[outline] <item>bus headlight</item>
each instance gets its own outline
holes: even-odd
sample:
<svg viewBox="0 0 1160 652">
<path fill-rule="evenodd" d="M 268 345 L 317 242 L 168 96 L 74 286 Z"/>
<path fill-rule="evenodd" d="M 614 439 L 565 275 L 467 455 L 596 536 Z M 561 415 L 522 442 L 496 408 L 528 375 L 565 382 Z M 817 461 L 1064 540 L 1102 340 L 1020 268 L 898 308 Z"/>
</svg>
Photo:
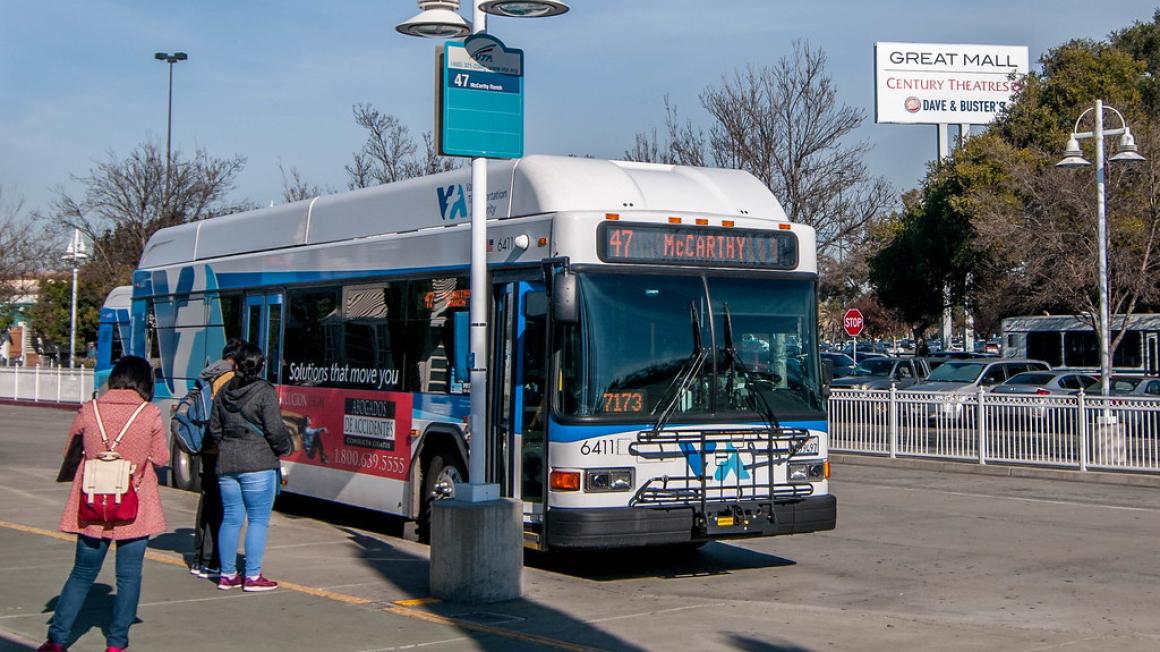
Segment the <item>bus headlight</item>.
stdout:
<svg viewBox="0 0 1160 652">
<path fill-rule="evenodd" d="M 826 471 L 827 463 L 824 461 L 796 464 L 789 464 L 787 471 L 787 482 L 816 482 L 826 479 L 827 475 Z"/>
<path fill-rule="evenodd" d="M 634 472 L 631 467 L 619 468 L 590 469 L 585 472 L 585 488 L 587 492 L 593 493 L 630 491 L 634 486 L 633 478 Z"/>
</svg>

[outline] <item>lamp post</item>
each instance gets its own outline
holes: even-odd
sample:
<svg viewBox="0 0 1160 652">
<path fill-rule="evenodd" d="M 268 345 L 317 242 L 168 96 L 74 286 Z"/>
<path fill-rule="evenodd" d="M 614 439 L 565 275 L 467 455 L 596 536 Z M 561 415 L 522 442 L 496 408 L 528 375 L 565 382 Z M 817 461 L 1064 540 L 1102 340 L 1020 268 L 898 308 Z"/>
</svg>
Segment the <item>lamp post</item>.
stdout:
<svg viewBox="0 0 1160 652">
<path fill-rule="evenodd" d="M 488 383 L 487 372 L 487 309 L 489 296 L 486 264 L 487 158 L 473 157 L 471 163 L 472 194 L 470 224 L 470 295 L 469 310 L 470 332 L 470 430 L 473 442 L 469 452 L 469 483 L 463 496 L 458 491 L 455 498 L 471 502 L 481 502 L 498 498 L 498 485 L 486 485 L 486 414 Z M 443 39 L 486 33 L 487 14 L 514 17 L 544 17 L 558 15 L 568 11 L 568 5 L 558 0 L 474 0 L 473 22 L 469 24 L 458 14 L 459 0 L 418 0 L 420 14 L 398 25 L 396 29 L 403 34 Z"/>
<path fill-rule="evenodd" d="M 88 257 L 85 244 L 79 229 L 74 229 L 74 235 L 67 247 L 63 259 L 72 261 L 72 278 L 71 303 L 69 357 L 69 368 L 75 368 L 76 324 L 77 320 L 77 293 L 78 271 L 80 261 Z"/>
<path fill-rule="evenodd" d="M 1108 272 L 1104 137 L 1119 135 L 1118 152 L 1109 159 L 1113 161 L 1141 161 L 1146 159 L 1138 153 L 1134 139 L 1121 113 L 1097 99 L 1093 108 L 1086 109 L 1078 118 L 1066 146 L 1065 157 L 1055 165 L 1062 168 L 1082 167 L 1092 164 L 1083 157 L 1078 141 L 1094 137 L 1096 154 L 1096 177 L 1099 278 L 1099 301 L 1101 388 L 1101 394 L 1107 397 L 1110 393 L 1111 361 L 1110 356 L 1110 328 Z M 1104 130 L 1103 118 L 1105 110 L 1115 113 L 1121 123 L 1119 128 Z M 1093 113 L 1094 129 L 1089 132 L 1078 132 L 1080 124 L 1089 113 Z"/>
<path fill-rule="evenodd" d="M 188 59 L 187 53 L 183 52 L 176 52 L 171 54 L 163 52 L 156 52 L 154 56 L 156 60 L 163 61 L 169 64 L 168 95 L 167 124 L 166 155 L 166 166 L 165 170 L 166 180 L 166 192 L 168 193 L 170 175 L 171 157 L 172 106 L 173 86 L 173 64 L 179 61 L 184 61 Z"/>
</svg>

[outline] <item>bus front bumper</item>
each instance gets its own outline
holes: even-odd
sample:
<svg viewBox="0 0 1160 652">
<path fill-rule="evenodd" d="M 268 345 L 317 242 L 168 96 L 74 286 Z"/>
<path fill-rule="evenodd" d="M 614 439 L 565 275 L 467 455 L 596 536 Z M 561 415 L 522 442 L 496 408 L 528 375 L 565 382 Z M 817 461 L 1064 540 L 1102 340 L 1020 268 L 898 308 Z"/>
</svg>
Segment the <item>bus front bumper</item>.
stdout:
<svg viewBox="0 0 1160 652">
<path fill-rule="evenodd" d="M 743 502 L 729 507 L 739 514 L 746 515 L 761 514 L 756 518 L 750 518 L 742 525 L 740 517 L 731 525 L 710 516 L 711 523 L 703 527 L 698 525 L 692 508 L 657 509 L 633 507 L 577 509 L 553 508 L 548 511 L 548 528 L 547 544 L 549 548 L 617 548 L 688 543 L 730 538 L 798 534 L 835 529 L 837 502 L 834 495 L 820 495 L 800 499 L 780 501 Z"/>
</svg>

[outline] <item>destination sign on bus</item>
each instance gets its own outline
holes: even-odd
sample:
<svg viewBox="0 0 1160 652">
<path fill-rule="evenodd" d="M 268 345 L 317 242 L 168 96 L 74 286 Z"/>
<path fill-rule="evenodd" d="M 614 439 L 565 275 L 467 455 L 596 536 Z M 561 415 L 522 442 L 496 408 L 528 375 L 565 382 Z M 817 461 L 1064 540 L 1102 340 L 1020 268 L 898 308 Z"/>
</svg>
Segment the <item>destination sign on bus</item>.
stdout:
<svg viewBox="0 0 1160 652">
<path fill-rule="evenodd" d="M 601 260 L 608 262 L 709 265 L 750 268 L 793 269 L 798 261 L 796 236 L 790 231 L 765 231 L 684 225 L 605 222 L 598 227 L 597 253 Z"/>
</svg>

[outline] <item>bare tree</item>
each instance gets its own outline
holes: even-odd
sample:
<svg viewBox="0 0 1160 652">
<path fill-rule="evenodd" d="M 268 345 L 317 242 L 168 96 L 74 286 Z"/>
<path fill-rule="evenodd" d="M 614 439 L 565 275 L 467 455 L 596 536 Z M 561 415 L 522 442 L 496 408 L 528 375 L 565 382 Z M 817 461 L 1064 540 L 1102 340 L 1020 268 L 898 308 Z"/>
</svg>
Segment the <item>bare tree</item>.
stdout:
<svg viewBox="0 0 1160 652">
<path fill-rule="evenodd" d="M 83 195 L 77 197 L 58 187 L 47 220 L 51 229 L 61 233 L 69 233 L 77 227 L 94 245 L 90 264 L 114 284 L 128 280 L 128 271 L 135 267 L 148 240 L 154 232 L 165 227 L 234 212 L 251 206 L 228 204 L 226 198 L 245 162 L 243 157 L 222 159 L 211 157 L 203 150 L 197 150 L 191 158 L 184 158 L 179 151 L 173 153 L 170 170 L 167 175 L 164 150 L 154 143 L 143 143 L 122 160 L 110 151 L 106 161 L 96 163 L 87 175 L 72 178 L 83 187 Z"/>
<path fill-rule="evenodd" d="M 769 187 L 782 204 L 791 220 L 813 226 L 817 230 L 820 255 L 826 255 L 839 244 L 861 238 L 867 226 L 886 215 L 896 204 L 893 190 L 883 179 L 870 175 L 863 158 L 869 149 L 867 142 L 846 143 L 850 135 L 865 119 L 863 111 L 840 102 L 835 85 L 826 71 L 826 55 L 819 49 L 811 49 L 808 43 L 794 42 L 792 55 L 780 59 L 773 67 L 753 66 L 723 78 L 719 86 L 707 88 L 700 96 L 701 104 L 714 120 L 706 132 L 681 119 L 666 97 L 666 142 L 659 143 L 655 131 L 638 133 L 634 147 L 624 154 L 631 159 L 697 165 L 710 161 L 717 166 L 748 170 Z"/>
<path fill-rule="evenodd" d="M 36 273 L 44 269 L 51 259 L 51 243 L 30 221 L 23 211 L 23 199 L 18 197 L 10 200 L 5 196 L 4 189 L 0 185 L 0 332 L 8 326 L 12 316 L 12 304 L 15 299 L 29 292 L 27 281 Z"/>
<path fill-rule="evenodd" d="M 283 193 L 283 199 L 286 203 L 310 199 L 325 194 L 333 194 L 335 190 L 329 187 L 325 188 L 309 183 L 303 179 L 297 168 L 293 166 L 287 171 L 280 159 L 277 164 L 282 179 Z"/>
<path fill-rule="evenodd" d="M 1010 154 L 1007 160 L 1016 195 L 980 190 L 974 198 L 981 208 L 973 220 L 979 241 L 988 253 L 988 267 L 983 270 L 988 282 L 981 289 L 981 300 L 1011 307 L 1008 313 L 1034 311 L 1071 312 L 1086 320 L 1099 335 L 1098 249 L 1095 181 L 1091 170 L 1076 171 L 1060 169 L 1048 164 L 1053 158 L 1043 151 L 1038 157 Z M 1114 164 L 1107 166 L 1108 277 L 1110 313 L 1127 319 L 1144 304 L 1155 305 L 1160 299 L 1160 169 L 1160 122 L 1139 117 L 1133 124 L 1133 132 L 1147 161 L 1130 165 Z M 1113 351 L 1125 334 L 1123 321 L 1115 319 L 1111 323 Z"/>
<path fill-rule="evenodd" d="M 367 139 L 360 150 L 354 154 L 352 163 L 344 167 L 348 174 L 348 185 L 350 189 L 362 188 L 445 171 L 457 168 L 460 164 L 457 159 L 441 156 L 437 153 L 434 138 L 431 132 L 424 132 L 419 143 L 412 138 L 409 128 L 401 123 L 395 116 L 381 112 L 369 104 L 357 104 L 352 107 L 355 123 L 367 130 Z"/>
</svg>

